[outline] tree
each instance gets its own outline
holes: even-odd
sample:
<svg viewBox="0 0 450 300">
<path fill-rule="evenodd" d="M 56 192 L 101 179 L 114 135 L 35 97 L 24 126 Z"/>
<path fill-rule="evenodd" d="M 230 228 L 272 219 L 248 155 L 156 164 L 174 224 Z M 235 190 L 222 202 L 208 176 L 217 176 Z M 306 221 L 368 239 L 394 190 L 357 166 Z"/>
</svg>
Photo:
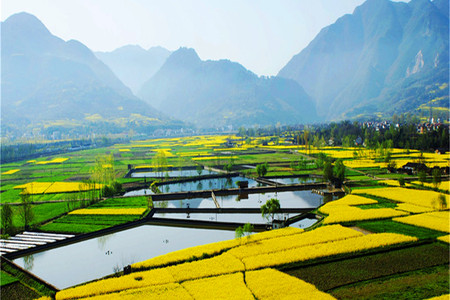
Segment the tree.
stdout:
<svg viewBox="0 0 450 300">
<path fill-rule="evenodd" d="M 202 174 L 203 170 L 202 166 L 200 165 L 198 165 L 196 169 L 199 176 Z"/>
<path fill-rule="evenodd" d="M 344 181 L 345 177 L 346 168 L 341 159 L 338 159 L 335 164 L 334 168 L 334 172 L 337 179 L 338 179 L 342 182 Z"/>
<path fill-rule="evenodd" d="M 165 152 L 161 150 L 159 150 L 152 160 L 152 165 L 156 170 L 156 172 L 160 172 L 162 177 L 163 172 L 166 171 L 167 167 L 167 160 Z"/>
<path fill-rule="evenodd" d="M 254 230 L 254 226 L 252 224 L 248 223 L 247 223 L 242 226 L 244 227 L 239 226 L 235 231 L 235 237 L 241 240 L 242 242 L 241 238 L 245 236 L 247 241 L 250 239 L 251 234 Z"/>
<path fill-rule="evenodd" d="M 437 201 L 436 200 L 433 200 L 433 206 L 437 208 L 438 209 L 446 209 L 448 206 L 447 199 L 446 195 L 442 194 L 441 194 L 437 197 Z M 437 206 L 436 203 L 436 201 L 437 202 Z"/>
<path fill-rule="evenodd" d="M 321 151 L 318 155 L 318 156 L 316 160 L 316 167 L 320 169 L 322 169 L 324 166 L 324 164 L 327 159 L 326 155 L 323 153 Z"/>
<path fill-rule="evenodd" d="M 232 162 L 228 162 L 230 163 L 224 165 L 224 168 L 227 172 L 228 173 L 232 171 L 233 167 L 233 166 Z"/>
<path fill-rule="evenodd" d="M 441 172 L 439 168 L 434 168 L 432 172 L 432 182 L 435 189 L 436 189 L 440 186 L 441 182 Z"/>
<path fill-rule="evenodd" d="M 422 170 L 418 172 L 418 176 L 419 180 L 422 184 L 423 187 L 425 180 L 426 182 L 426 172 L 423 170 Z"/>
<path fill-rule="evenodd" d="M 19 213 L 22 220 L 23 221 L 25 230 L 29 229 L 29 224 L 32 223 L 33 219 L 34 219 L 34 215 L 31 204 L 32 201 L 30 195 L 26 189 L 24 189 L 20 196 L 22 204 L 19 207 Z"/>
<path fill-rule="evenodd" d="M 399 185 L 402 187 L 406 186 L 405 185 L 405 179 L 403 177 L 399 177 L 401 178 L 398 178 Z"/>
<path fill-rule="evenodd" d="M 325 181 L 331 181 L 333 178 L 333 169 L 331 161 L 327 160 L 328 161 L 325 161 L 323 168 L 323 176 Z"/>
<path fill-rule="evenodd" d="M 262 177 L 266 175 L 268 171 L 268 167 L 269 169 L 267 162 L 263 164 L 257 165 L 256 169 L 258 176 L 258 177 Z"/>
<path fill-rule="evenodd" d="M 13 217 L 13 212 L 11 208 L 11 205 L 7 203 L 6 203 L 2 206 L 1 215 L 1 224 L 3 231 L 4 234 L 11 234 L 13 231 L 13 221 L 12 223 Z"/>
<path fill-rule="evenodd" d="M 276 212 L 277 214 L 280 210 L 280 204 L 279 200 L 275 198 L 270 198 L 272 199 L 267 200 L 265 204 L 261 206 L 261 210 L 262 216 L 268 220 L 269 222 L 269 217 L 273 222 Z"/>
</svg>

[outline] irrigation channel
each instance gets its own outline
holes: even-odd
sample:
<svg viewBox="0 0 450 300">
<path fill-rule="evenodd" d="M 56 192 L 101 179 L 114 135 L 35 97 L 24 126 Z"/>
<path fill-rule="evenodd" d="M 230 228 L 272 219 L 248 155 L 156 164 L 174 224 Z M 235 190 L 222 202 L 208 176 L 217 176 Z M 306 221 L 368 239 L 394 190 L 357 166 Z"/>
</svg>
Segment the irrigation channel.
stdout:
<svg viewBox="0 0 450 300">
<path fill-rule="evenodd" d="M 310 178 L 299 179 L 293 178 L 248 179 L 237 174 L 226 175 L 208 174 L 200 178 L 187 178 L 160 185 L 160 190 L 171 192 L 152 194 L 154 209 L 143 219 L 92 233 L 70 237 L 60 241 L 4 254 L 5 258 L 11 259 L 16 264 L 60 289 L 65 288 L 112 274 L 127 265 L 181 249 L 235 238 L 235 228 L 246 223 L 253 223 L 256 232 L 266 230 L 270 225 L 261 215 L 259 207 L 271 198 L 276 198 L 280 201 L 281 211 L 277 218 L 283 221 L 284 225 L 305 228 L 310 226 L 317 221 L 310 211 L 324 203 L 324 196 L 312 192 L 311 189 L 325 189 L 325 184 Z M 237 187 L 237 181 L 247 181 L 248 187 Z M 139 190 L 134 192 L 147 194 Z"/>
</svg>

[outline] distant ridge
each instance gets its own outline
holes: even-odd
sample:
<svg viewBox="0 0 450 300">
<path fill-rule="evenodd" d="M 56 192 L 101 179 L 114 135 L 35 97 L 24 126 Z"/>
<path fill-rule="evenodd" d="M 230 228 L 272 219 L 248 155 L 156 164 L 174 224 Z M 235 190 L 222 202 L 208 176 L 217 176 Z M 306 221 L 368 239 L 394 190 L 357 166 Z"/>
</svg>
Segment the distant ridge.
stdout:
<svg viewBox="0 0 450 300">
<path fill-rule="evenodd" d="M 96 52 L 95 55 L 107 65 L 115 73 L 118 78 L 136 94 L 143 84 L 155 74 L 164 63 L 171 52 L 163 47 L 153 47 L 146 50 L 137 45 L 127 45 L 110 52 Z"/>
<path fill-rule="evenodd" d="M 239 126 L 266 125 L 279 123 L 284 124 L 302 123 L 316 121 L 317 117 L 313 100 L 305 93 L 302 87 L 292 80 L 273 77 L 269 78 L 259 77 L 239 64 L 228 60 L 210 61 L 201 61 L 194 49 L 180 48 L 169 56 L 165 63 L 155 75 L 144 84 L 138 95 L 150 104 L 168 115 L 174 118 L 193 123 L 202 127 L 211 127 L 228 125 Z"/>
</svg>

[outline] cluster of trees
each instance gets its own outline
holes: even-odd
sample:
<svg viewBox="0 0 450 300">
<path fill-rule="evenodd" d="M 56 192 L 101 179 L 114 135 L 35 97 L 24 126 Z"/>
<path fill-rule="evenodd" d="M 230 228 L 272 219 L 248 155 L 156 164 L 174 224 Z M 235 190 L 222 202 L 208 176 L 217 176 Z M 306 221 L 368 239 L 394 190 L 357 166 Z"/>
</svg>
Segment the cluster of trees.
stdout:
<svg viewBox="0 0 450 300">
<path fill-rule="evenodd" d="M 323 173 L 324 180 L 329 181 L 340 184 L 345 180 L 345 176 L 346 168 L 341 159 L 338 159 L 333 162 L 333 160 L 322 153 L 319 153 L 316 160 L 316 164 L 317 168 L 322 169 Z"/>
<path fill-rule="evenodd" d="M 398 127 L 392 124 L 383 127 L 377 126 L 369 126 L 363 123 L 344 121 L 336 123 L 325 124 L 306 127 L 302 126 L 286 126 L 281 129 L 272 127 L 262 128 L 239 128 L 238 135 L 244 137 L 263 136 L 278 135 L 290 138 L 294 144 L 304 145 L 308 147 L 321 147 L 329 145 L 342 146 L 354 146 L 356 141 L 361 141 L 368 149 L 375 149 L 383 144 L 391 144 L 394 148 L 415 149 L 425 151 L 440 148 L 449 149 L 448 139 L 449 135 L 449 127 L 444 125 L 439 126 L 436 130 L 426 131 L 422 133 L 417 131 L 418 119 L 413 117 L 401 116 L 395 119 L 400 122 Z"/>
</svg>

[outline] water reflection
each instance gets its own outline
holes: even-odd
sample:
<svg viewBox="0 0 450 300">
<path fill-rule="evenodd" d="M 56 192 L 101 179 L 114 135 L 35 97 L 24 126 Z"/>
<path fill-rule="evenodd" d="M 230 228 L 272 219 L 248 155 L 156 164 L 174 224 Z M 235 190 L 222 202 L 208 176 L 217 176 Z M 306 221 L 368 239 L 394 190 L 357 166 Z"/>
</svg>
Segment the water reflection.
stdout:
<svg viewBox="0 0 450 300">
<path fill-rule="evenodd" d="M 49 250 L 25 257 L 14 259 L 15 263 L 40 277 L 60 289 L 108 275 L 116 269 L 122 269 L 126 265 L 185 248 L 234 238 L 234 231 L 175 227 L 145 225 L 139 227 L 116 233 L 107 238 L 102 237 L 100 242 L 95 238 L 77 243 Z M 109 255 L 105 254 L 109 250 Z"/>
<path fill-rule="evenodd" d="M 34 263 L 34 256 L 32 255 L 28 255 L 24 257 L 23 258 L 24 264 L 23 266 L 25 270 L 29 271 L 33 269 Z"/>
</svg>

